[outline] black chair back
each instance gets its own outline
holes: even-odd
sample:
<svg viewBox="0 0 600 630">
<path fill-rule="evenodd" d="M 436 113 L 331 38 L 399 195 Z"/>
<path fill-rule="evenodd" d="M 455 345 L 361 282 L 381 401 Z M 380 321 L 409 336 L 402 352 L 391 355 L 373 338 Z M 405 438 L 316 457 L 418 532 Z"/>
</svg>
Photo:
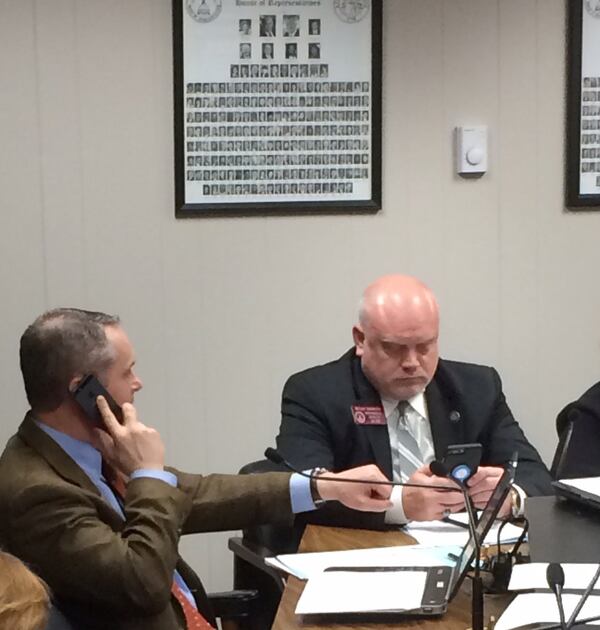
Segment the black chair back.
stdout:
<svg viewBox="0 0 600 630">
<path fill-rule="evenodd" d="M 230 538 L 228 547 L 234 552 L 234 589 L 256 589 L 259 594 L 258 614 L 254 615 L 249 626 L 251 630 L 270 630 L 283 592 L 284 582 L 281 576 L 275 570 L 264 563 L 265 557 L 286 553 L 296 552 L 300 535 L 293 525 L 276 525 L 267 524 L 245 529 L 242 538 Z M 247 464 L 240 469 L 240 474 L 257 474 L 269 472 L 283 472 L 285 468 L 266 460 L 259 460 Z"/>
<path fill-rule="evenodd" d="M 284 525 L 264 524 L 243 530 L 243 537 L 244 541 L 249 541 L 269 550 L 275 555 L 287 553 L 295 553 L 297 549 L 302 533 L 292 526 L 288 525 Z M 285 468 L 266 459 L 252 462 L 243 466 L 239 471 L 240 474 L 253 474 L 269 472 L 288 472 Z"/>
</svg>

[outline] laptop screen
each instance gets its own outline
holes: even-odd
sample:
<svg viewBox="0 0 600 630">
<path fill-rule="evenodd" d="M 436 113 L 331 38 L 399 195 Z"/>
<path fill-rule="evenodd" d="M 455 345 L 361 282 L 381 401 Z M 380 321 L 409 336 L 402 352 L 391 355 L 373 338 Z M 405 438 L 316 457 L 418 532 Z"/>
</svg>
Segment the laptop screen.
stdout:
<svg viewBox="0 0 600 630">
<path fill-rule="evenodd" d="M 507 465 L 502 476 L 496 486 L 481 515 L 475 531 L 480 546 L 481 546 L 512 486 L 514 479 L 517 462 L 516 455 Z M 450 599 L 455 596 L 466 575 L 470 569 L 476 554 L 476 545 L 470 532 L 469 538 L 459 557 L 452 579 Z"/>
</svg>

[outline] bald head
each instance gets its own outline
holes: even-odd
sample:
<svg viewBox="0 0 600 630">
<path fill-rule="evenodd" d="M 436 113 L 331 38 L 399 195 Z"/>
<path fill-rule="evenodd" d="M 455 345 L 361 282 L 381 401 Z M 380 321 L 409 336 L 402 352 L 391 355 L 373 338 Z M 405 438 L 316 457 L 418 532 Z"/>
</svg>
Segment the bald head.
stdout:
<svg viewBox="0 0 600 630">
<path fill-rule="evenodd" d="M 364 291 L 359 312 L 359 322 L 353 329 L 353 336 L 364 373 L 381 395 L 386 398 L 405 400 L 424 390 L 432 378 L 438 363 L 438 346 L 439 312 L 435 297 L 429 288 L 416 278 L 402 275 L 387 275 L 376 280 Z"/>
<path fill-rule="evenodd" d="M 361 301 L 359 313 L 359 321 L 362 326 L 373 325 L 377 326 L 394 325 L 394 320 L 400 319 L 404 321 L 421 322 L 427 320 L 439 322 L 439 315 L 437 302 L 431 290 L 423 283 L 415 277 L 396 274 L 384 276 L 375 281 L 365 289 Z"/>
</svg>

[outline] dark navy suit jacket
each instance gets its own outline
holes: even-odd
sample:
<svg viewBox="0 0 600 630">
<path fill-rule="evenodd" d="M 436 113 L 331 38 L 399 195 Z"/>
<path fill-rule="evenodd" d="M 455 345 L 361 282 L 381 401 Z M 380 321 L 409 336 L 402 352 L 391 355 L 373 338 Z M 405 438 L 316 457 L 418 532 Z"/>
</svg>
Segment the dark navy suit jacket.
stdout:
<svg viewBox="0 0 600 630">
<path fill-rule="evenodd" d="M 354 422 L 351 407 L 355 405 L 381 405 L 380 396 L 362 372 L 360 359 L 353 348 L 337 360 L 293 375 L 285 384 L 282 397 L 282 418 L 277 444 L 279 452 L 298 468 L 305 469 L 319 466 L 338 471 L 374 462 L 391 480 L 392 464 L 387 425 L 361 425 Z M 550 475 L 536 450 L 528 441 L 507 405 L 498 373 L 489 367 L 440 359 L 436 372 L 425 393 L 436 458 L 442 459 L 449 444 L 480 442 L 483 447 L 481 465 L 504 466 L 516 449 L 519 457 L 515 482 L 529 495 L 553 494 Z M 329 505 L 318 511 L 301 517 L 314 522 L 361 527 L 378 528 L 384 526 L 384 515 L 354 512 L 337 505 Z"/>
</svg>

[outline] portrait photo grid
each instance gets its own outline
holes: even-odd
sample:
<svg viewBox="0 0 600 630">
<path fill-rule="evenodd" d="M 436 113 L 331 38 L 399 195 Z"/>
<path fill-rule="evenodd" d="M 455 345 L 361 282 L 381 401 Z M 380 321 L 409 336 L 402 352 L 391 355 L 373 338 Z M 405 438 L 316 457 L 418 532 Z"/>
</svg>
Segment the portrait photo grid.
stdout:
<svg viewBox="0 0 600 630">
<path fill-rule="evenodd" d="M 289 8 L 279 12 L 266 6 L 267 10 L 250 13 L 238 9 L 235 19 L 228 19 L 226 40 L 230 59 L 225 75 L 216 80 L 191 80 L 191 72 L 185 74 L 184 116 L 186 197 L 191 200 L 229 203 L 250 200 L 338 199 L 369 195 L 372 169 L 372 86 L 368 73 L 359 80 L 346 80 L 332 68 L 328 54 L 329 39 L 323 15 Z"/>
</svg>

